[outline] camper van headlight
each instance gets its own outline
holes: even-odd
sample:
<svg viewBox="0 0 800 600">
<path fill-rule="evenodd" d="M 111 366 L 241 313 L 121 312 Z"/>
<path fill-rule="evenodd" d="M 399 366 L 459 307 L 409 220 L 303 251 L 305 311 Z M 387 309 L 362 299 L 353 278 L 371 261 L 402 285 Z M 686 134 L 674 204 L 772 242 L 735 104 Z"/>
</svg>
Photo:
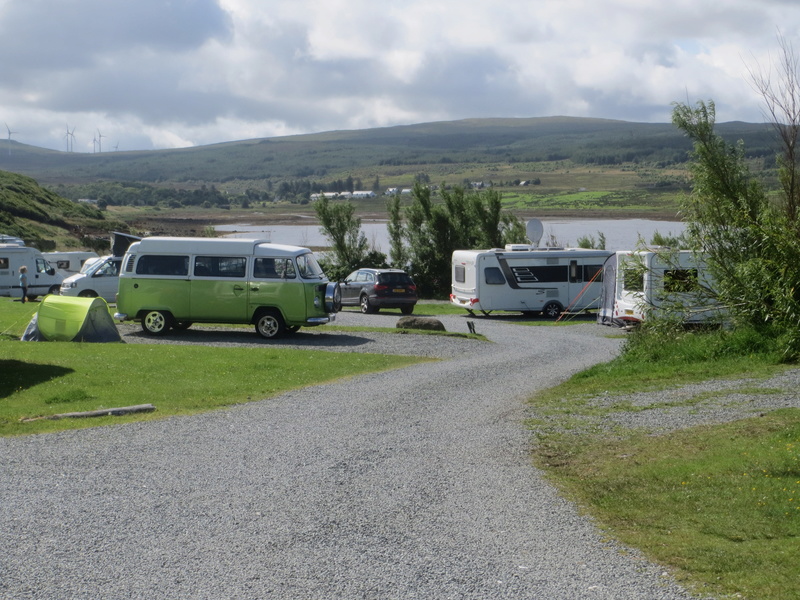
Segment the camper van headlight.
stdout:
<svg viewBox="0 0 800 600">
<path fill-rule="evenodd" d="M 77 283 L 73 281 L 71 282 L 63 281 L 61 287 L 66 288 L 73 288 L 77 287 Z"/>
</svg>

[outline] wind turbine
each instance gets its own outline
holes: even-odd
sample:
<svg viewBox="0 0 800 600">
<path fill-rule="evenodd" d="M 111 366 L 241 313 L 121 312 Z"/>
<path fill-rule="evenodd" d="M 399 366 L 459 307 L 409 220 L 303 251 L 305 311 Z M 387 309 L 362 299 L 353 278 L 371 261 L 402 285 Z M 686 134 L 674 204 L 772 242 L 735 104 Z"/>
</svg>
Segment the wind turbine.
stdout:
<svg viewBox="0 0 800 600">
<path fill-rule="evenodd" d="M 70 132 L 69 131 L 70 140 L 69 147 L 69 151 L 72 152 L 74 151 L 74 134 L 75 128 L 74 126 Z"/>
<path fill-rule="evenodd" d="M 102 137 L 108 137 L 102 135 L 99 129 L 97 130 L 98 138 L 97 136 L 98 152 L 101 153 L 102 151 Z"/>
<path fill-rule="evenodd" d="M 4 123 L 7 129 L 8 135 L 8 151 L 9 157 L 11 154 L 11 138 L 12 134 L 15 134 L 19 132 L 12 131 L 7 124 L 8 123 Z"/>
</svg>

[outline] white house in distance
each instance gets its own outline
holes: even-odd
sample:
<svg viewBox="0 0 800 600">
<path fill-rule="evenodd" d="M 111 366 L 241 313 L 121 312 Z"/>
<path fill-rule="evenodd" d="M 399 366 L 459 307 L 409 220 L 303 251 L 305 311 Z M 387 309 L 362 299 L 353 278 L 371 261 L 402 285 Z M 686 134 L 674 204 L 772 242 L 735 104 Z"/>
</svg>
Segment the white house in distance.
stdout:
<svg viewBox="0 0 800 600">
<path fill-rule="evenodd" d="M 356 191 L 352 192 L 346 191 L 344 192 L 328 192 L 311 194 L 309 198 L 313 201 L 323 197 L 331 199 L 369 198 L 377 197 L 375 193 L 371 191 Z"/>
</svg>

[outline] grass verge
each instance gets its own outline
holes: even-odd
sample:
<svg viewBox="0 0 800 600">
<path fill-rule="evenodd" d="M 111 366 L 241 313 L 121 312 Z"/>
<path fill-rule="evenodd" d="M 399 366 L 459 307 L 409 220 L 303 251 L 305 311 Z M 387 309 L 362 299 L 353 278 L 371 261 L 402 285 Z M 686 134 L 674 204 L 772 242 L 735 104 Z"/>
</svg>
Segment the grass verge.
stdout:
<svg viewBox="0 0 800 600">
<path fill-rule="evenodd" d="M 612 413 L 648 410 L 647 406 L 613 402 L 613 396 L 658 389 L 715 378 L 765 378 L 786 369 L 765 346 L 756 352 L 742 352 L 752 334 L 718 332 L 706 335 L 688 335 L 667 344 L 661 339 L 641 340 L 628 344 L 630 351 L 611 363 L 597 366 L 532 399 L 535 417 L 528 423 L 538 436 L 533 460 L 563 492 L 596 518 L 600 525 L 627 545 L 641 549 L 655 561 L 673 568 L 678 579 L 698 593 L 771 600 L 800 597 L 800 565 L 796 559 L 800 520 L 800 409 L 785 409 L 725 424 L 701 426 L 659 435 L 610 423 L 602 418 Z M 709 396 L 684 401 L 681 408 L 692 412 L 695 402 L 709 401 Z M 777 393 L 772 389 L 754 388 L 740 393 Z M 592 401 L 602 396 L 612 396 L 610 403 Z"/>
</svg>

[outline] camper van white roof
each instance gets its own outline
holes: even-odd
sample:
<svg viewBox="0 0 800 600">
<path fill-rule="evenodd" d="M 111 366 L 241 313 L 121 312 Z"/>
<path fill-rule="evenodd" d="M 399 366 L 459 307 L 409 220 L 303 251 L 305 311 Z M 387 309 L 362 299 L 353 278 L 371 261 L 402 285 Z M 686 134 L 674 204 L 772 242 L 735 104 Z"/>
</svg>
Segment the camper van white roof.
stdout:
<svg viewBox="0 0 800 600">
<path fill-rule="evenodd" d="M 194 254 L 210 253 L 217 254 L 260 254 L 259 250 L 288 255 L 296 255 L 310 251 L 302 247 L 287 245 L 273 244 L 264 239 L 256 238 L 203 238 L 181 237 L 161 237 L 155 236 L 144 238 L 138 242 L 133 243 L 127 251 L 131 253 L 161 253 L 165 254 L 179 252 Z"/>
<path fill-rule="evenodd" d="M 25 246 L 24 240 L 16 237 L 10 236 L 0 235 L 0 245 L 5 246 Z"/>
</svg>

